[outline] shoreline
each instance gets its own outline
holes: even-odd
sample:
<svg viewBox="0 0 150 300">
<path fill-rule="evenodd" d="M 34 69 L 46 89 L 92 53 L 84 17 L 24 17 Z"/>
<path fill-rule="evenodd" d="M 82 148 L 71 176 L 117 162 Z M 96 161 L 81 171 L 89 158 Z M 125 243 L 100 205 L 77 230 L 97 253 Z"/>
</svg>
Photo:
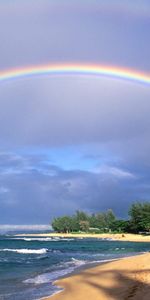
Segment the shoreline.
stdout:
<svg viewBox="0 0 150 300">
<path fill-rule="evenodd" d="M 74 275 L 74 273 L 57 280 L 53 283 L 56 287 L 63 289 L 50 296 L 41 298 L 41 300 L 85 300 L 90 297 L 96 300 L 117 300 L 121 299 L 126 300 L 131 298 L 134 299 L 150 300 L 150 253 L 146 253 L 130 257 L 126 257 L 113 261 L 105 262 L 101 264 L 99 263 L 95 266 L 89 266 L 77 271 Z"/>
<path fill-rule="evenodd" d="M 42 234 L 37 233 L 39 234 L 18 234 L 15 236 L 26 237 L 39 237 L 60 238 L 77 238 L 81 239 L 88 238 L 93 238 L 116 241 L 120 241 L 137 242 L 150 242 L 150 235 L 132 234 L 126 233 L 122 234 L 118 233 L 107 233 L 97 234 L 79 233 L 75 234 L 67 233 L 69 234 L 59 233 L 45 233 L 47 234 L 41 233 Z"/>
</svg>

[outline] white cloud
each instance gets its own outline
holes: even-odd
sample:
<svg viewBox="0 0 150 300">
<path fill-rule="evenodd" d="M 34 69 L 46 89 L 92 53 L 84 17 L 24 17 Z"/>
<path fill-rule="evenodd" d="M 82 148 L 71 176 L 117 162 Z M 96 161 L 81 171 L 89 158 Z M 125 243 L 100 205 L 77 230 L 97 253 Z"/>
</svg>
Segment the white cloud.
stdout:
<svg viewBox="0 0 150 300">
<path fill-rule="evenodd" d="M 133 173 L 120 168 L 115 167 L 106 165 L 104 165 L 98 168 L 96 168 L 93 170 L 94 172 L 95 173 L 109 175 L 110 175 L 117 178 L 122 179 L 135 179 L 136 177 L 134 173 L 133 175 Z"/>
<path fill-rule="evenodd" d="M 9 192 L 9 189 L 5 187 L 1 186 L 0 189 L 0 194 L 4 194 Z"/>
<path fill-rule="evenodd" d="M 50 230 L 53 228 L 49 225 L 42 225 L 44 224 L 40 225 L 14 225 L 6 224 L 4 225 L 0 225 L 0 231 L 17 231 L 15 230 L 20 231 L 18 230 L 23 231 L 23 230 L 27 231 L 35 230 L 40 231 Z"/>
</svg>

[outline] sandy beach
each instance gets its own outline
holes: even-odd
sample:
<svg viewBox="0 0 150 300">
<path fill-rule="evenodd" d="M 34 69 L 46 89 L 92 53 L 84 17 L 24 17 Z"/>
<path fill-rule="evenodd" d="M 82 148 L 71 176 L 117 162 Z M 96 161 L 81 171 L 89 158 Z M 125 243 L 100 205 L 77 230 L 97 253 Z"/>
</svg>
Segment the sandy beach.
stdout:
<svg viewBox="0 0 150 300">
<path fill-rule="evenodd" d="M 150 235 L 145 236 L 147 235 L 135 234 L 121 234 L 117 233 L 117 234 L 112 233 L 92 234 L 84 233 L 74 234 L 70 233 L 66 234 L 62 233 L 48 233 L 46 234 L 43 233 L 39 234 L 34 234 L 34 236 L 41 237 L 50 237 L 71 238 L 95 238 L 108 239 L 124 241 L 143 242 L 150 242 Z M 20 235 L 16 235 L 19 236 L 33 236 L 33 234 L 22 234 Z"/>
<path fill-rule="evenodd" d="M 150 300 L 150 253 L 144 254 L 128 258 L 121 259 L 81 271 L 81 273 L 73 276 L 56 281 L 55 284 L 63 289 L 63 291 L 50 297 L 45 299 L 54 300 L 84 300 L 88 299 L 93 300 L 126 300 L 130 299 L 141 300 Z"/>
</svg>

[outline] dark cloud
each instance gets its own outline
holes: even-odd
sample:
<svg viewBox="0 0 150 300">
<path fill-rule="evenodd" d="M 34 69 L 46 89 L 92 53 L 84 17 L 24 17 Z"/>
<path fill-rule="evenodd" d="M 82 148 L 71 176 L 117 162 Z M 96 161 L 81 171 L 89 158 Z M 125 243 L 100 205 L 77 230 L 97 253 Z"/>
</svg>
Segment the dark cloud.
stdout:
<svg viewBox="0 0 150 300">
<path fill-rule="evenodd" d="M 54 216 L 73 212 L 77 209 L 82 209 L 91 212 L 112 208 L 120 216 L 126 216 L 129 204 L 135 199 L 149 199 L 149 153 L 150 149 L 149 136 L 149 114 L 150 106 L 149 101 L 150 91 L 148 87 L 140 86 L 115 80 L 88 78 L 62 78 L 40 79 L 22 81 L 10 84 L 8 89 L 8 83 L 3 85 L 1 89 L 0 134 L 1 145 L 0 162 L 0 206 L 2 214 L 1 223 L 46 223 Z M 78 166 L 68 170 L 57 164 L 58 154 L 54 159 L 51 153 L 51 149 L 55 154 L 55 148 L 65 149 L 69 144 L 75 152 L 77 146 L 79 154 L 81 145 L 86 149 L 85 154 L 80 153 Z M 92 167 L 87 170 L 82 167 L 82 162 L 92 160 Z M 64 157 L 65 162 L 68 158 Z"/>
<path fill-rule="evenodd" d="M 127 82 L 115 79 L 88 76 L 44 76 L 14 80 L 0 83 L 0 223 L 30 223 L 34 224 L 48 223 L 54 216 L 73 213 L 76 209 L 83 209 L 90 212 L 104 210 L 111 207 L 120 216 L 126 216 L 129 204 L 135 199 L 149 199 L 150 185 L 149 186 L 150 146 L 149 136 L 150 128 L 150 87 L 145 85 L 139 85 L 131 80 Z M 124 4 L 117 0 L 109 1 L 86 1 L 86 5 L 80 1 L 49 1 L 45 0 L 31 1 L 17 1 L 0 1 L 0 25 L 1 55 L 0 68 L 4 70 L 14 67 L 65 61 L 123 66 L 129 68 L 134 68 L 148 72 L 150 67 L 149 55 L 150 51 L 149 34 L 150 13 L 148 1 L 138 1 L 136 7 L 129 0 Z"/>
<path fill-rule="evenodd" d="M 15 223 L 17 219 L 17 223 L 48 223 L 53 217 L 68 213 L 69 214 L 73 213 L 78 209 L 82 209 L 89 212 L 94 212 L 107 209 L 111 207 L 119 216 L 124 217 L 127 215 L 128 206 L 132 201 L 132 200 L 145 195 L 147 198 L 150 187 L 148 184 L 148 179 L 141 181 L 141 177 L 123 169 L 106 167 L 91 171 L 71 170 L 64 170 L 55 166 L 51 166 L 47 163 L 47 172 L 45 164 L 43 168 L 39 169 L 36 161 L 35 165 L 31 164 L 32 169 L 28 163 L 28 168 L 23 168 L 20 165 L 20 172 L 18 172 L 18 165 L 15 166 L 10 164 L 9 172 L 1 172 L 0 179 L 0 197 L 1 223 Z"/>
</svg>

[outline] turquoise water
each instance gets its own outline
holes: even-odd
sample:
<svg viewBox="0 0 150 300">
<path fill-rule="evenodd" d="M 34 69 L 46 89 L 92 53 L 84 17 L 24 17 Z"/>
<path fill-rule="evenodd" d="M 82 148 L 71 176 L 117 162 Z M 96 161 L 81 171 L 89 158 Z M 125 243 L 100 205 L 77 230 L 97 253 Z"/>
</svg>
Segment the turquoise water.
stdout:
<svg viewBox="0 0 150 300">
<path fill-rule="evenodd" d="M 52 285 L 53 281 L 60 277 L 68 274 L 88 264 L 92 265 L 95 261 L 99 263 L 118 258 L 133 255 L 147 251 L 150 251 L 150 243 L 142 243 L 124 242 L 95 239 L 83 239 L 43 238 L 39 238 L 33 237 L 29 238 L 23 237 L 20 238 L 11 236 L 0 236 L 0 299 L 3 300 L 7 299 L 10 300 L 23 300 L 27 299 L 29 300 L 38 299 L 44 296 L 50 295 L 58 291 L 57 287 Z"/>
</svg>

